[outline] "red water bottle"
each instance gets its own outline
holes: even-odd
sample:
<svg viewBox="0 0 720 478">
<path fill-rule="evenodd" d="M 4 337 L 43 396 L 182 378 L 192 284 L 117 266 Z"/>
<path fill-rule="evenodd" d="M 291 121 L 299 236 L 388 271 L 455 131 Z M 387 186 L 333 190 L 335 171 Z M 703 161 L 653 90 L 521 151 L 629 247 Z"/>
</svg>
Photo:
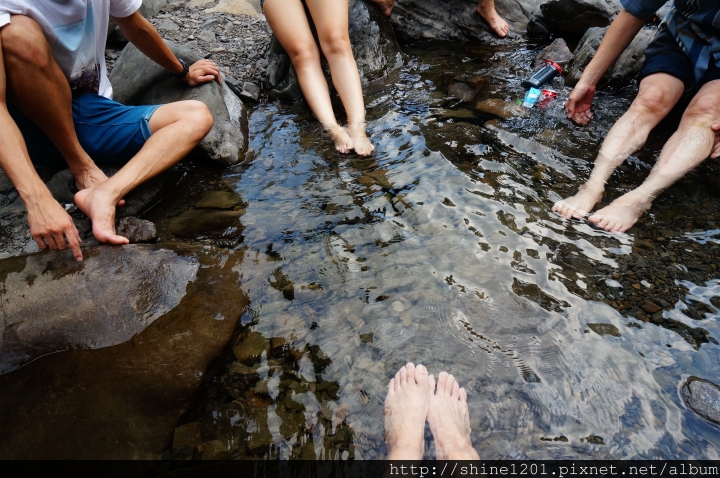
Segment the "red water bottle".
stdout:
<svg viewBox="0 0 720 478">
<path fill-rule="evenodd" d="M 546 59 L 545 64 L 542 68 L 533 74 L 530 78 L 525 80 L 521 83 L 523 87 L 527 89 L 534 88 L 541 89 L 543 85 L 553 80 L 557 75 L 562 73 L 562 67 L 551 60 Z"/>
</svg>

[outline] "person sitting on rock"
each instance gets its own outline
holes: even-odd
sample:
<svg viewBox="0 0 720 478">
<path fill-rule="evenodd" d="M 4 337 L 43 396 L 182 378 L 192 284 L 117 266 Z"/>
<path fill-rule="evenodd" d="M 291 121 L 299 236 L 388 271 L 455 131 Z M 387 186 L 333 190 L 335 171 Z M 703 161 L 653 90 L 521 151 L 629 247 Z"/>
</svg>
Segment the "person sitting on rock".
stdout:
<svg viewBox="0 0 720 478">
<path fill-rule="evenodd" d="M 127 244 L 129 240 L 115 234 L 115 208 L 126 194 L 138 185 L 172 166 L 193 149 L 212 128 L 213 119 L 206 105 L 194 100 L 159 106 L 130 107 L 111 101 L 112 89 L 107 75 L 104 54 L 109 18 L 113 17 L 128 40 L 144 53 L 190 86 L 221 79 L 215 63 L 204 59 L 190 66 L 177 59 L 149 22 L 137 12 L 143 0 L 66 0 L 62 1 L 0 0 L 0 165 L 14 185 L 26 205 L 31 235 L 41 249 L 65 250 L 69 246 L 78 262 L 82 260 L 79 233 L 65 209 L 54 199 L 33 166 L 61 168 L 66 162 L 79 190 L 74 202 L 92 220 L 94 238 L 103 243 Z M 94 162 L 124 166 L 109 180 Z"/>
<path fill-rule="evenodd" d="M 622 233 L 632 227 L 660 193 L 709 156 L 714 158 L 720 155 L 716 134 L 720 126 L 720 3 L 715 0 L 676 0 L 654 39 L 646 49 L 645 60 L 639 75 L 639 91 L 629 110 L 615 123 L 603 143 L 589 178 L 576 195 L 555 203 L 553 210 L 568 219 L 585 217 L 602 198 L 606 182 L 618 166 L 644 144 L 651 130 L 669 113 L 682 97 L 693 98 L 684 112 L 678 129 L 666 143 L 654 167 L 642 185 L 618 198 L 589 217 L 589 221 L 605 230 Z M 591 107 L 597 84 L 648 20 L 664 4 L 666 0 L 620 0 L 624 8 L 610 26 L 595 55 L 572 92 L 565 106 L 569 119 L 584 125 L 592 118 Z"/>
<path fill-rule="evenodd" d="M 473 447 L 470 438 L 470 424 L 466 390 L 461 388 L 453 376 L 443 372 L 439 373 L 436 390 L 435 380 L 423 365 L 408 363 L 399 370 L 389 383 L 385 404 L 385 439 L 388 450 L 387 460 L 404 460 L 421 461 L 424 454 L 424 439 L 425 421 L 429 424 L 435 442 L 436 460 L 479 460 L 479 455 Z"/>
<path fill-rule="evenodd" d="M 357 154 L 364 156 L 370 155 L 375 149 L 365 133 L 365 109 L 359 73 L 352 51 L 349 36 L 349 0 L 264 0 L 263 5 L 264 14 L 277 39 L 289 56 L 297 74 L 300 87 L 311 110 L 333 139 L 336 149 L 342 153 L 347 153 L 354 149 Z M 329 64 L 334 85 L 345 108 L 348 120 L 348 128 L 343 128 L 337 123 L 331 102 L 328 85 L 322 69 L 320 52 L 314 38 L 306 12 L 306 7 L 314 23 L 323 53 Z"/>
</svg>

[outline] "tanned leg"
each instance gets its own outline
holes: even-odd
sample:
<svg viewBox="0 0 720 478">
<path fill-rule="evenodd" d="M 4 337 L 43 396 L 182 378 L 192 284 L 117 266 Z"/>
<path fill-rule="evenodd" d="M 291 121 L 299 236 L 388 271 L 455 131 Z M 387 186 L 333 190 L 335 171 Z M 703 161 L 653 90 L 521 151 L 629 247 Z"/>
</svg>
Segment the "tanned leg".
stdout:
<svg viewBox="0 0 720 478">
<path fill-rule="evenodd" d="M 99 185 L 79 191 L 75 196 L 75 203 L 92 221 L 94 237 L 100 242 L 116 244 L 128 244 L 127 238 L 115 234 L 115 206 L 120 198 L 142 183 L 171 167 L 183 158 L 205 137 L 212 127 L 213 119 L 207 107 L 198 101 L 183 101 L 162 106 L 156 110 L 149 122 L 152 135 L 135 157 L 131 160 L 111 178 Z"/>
<path fill-rule="evenodd" d="M 612 127 L 601 147 L 601 151 L 595 161 L 594 168 L 588 181 L 580 187 L 576 195 L 558 202 L 551 209 L 567 219 L 585 217 L 601 199 L 605 189 L 605 184 L 616 168 L 622 164 L 626 159 L 644 144 L 651 130 L 670 112 L 682 95 L 684 88 L 682 81 L 668 74 L 658 73 L 642 79 L 637 97 L 627 112 Z"/>
<path fill-rule="evenodd" d="M 266 0 L 264 7 L 265 16 L 275 35 L 289 56 L 297 74 L 300 86 L 306 101 L 314 114 L 332 137 L 337 150 L 342 153 L 347 153 L 353 149 L 353 143 L 349 135 L 337 122 L 332 107 L 328 85 L 321 67 L 319 50 L 313 37 L 303 4 L 300 0 Z"/>
<path fill-rule="evenodd" d="M 53 57 L 51 49 L 44 36 L 40 26 L 33 20 L 26 16 L 12 16 L 11 23 L 2 29 L 7 80 L 8 96 L 15 106 L 29 119 L 40 128 L 59 150 L 67 162 L 79 189 L 97 185 L 106 180 L 106 176 L 94 163 L 80 145 L 75 131 L 72 114 L 72 98 L 69 83 Z"/>
<path fill-rule="evenodd" d="M 509 27 L 507 21 L 500 17 L 495 8 L 494 0 L 480 0 L 477 7 L 477 11 L 486 21 L 490 27 L 498 36 L 502 38 L 506 37 L 509 31 Z"/>
<path fill-rule="evenodd" d="M 374 147 L 366 135 L 365 120 L 365 109 L 359 72 L 353 55 L 348 32 L 348 0 L 306 0 L 317 30 L 320 43 L 323 52 L 328 61 L 331 71 L 333 84 L 338 92 L 345 108 L 348 119 L 348 131 L 357 154 L 365 156 L 370 154 L 374 151 Z"/>
<path fill-rule="evenodd" d="M 712 128 L 713 123 L 720 121 L 720 80 L 715 80 L 703 86 L 689 105 L 684 114 L 678 129 L 666 143 L 655 166 L 648 177 L 641 186 L 615 200 L 608 206 L 598 211 L 589 220 L 605 230 L 616 232 L 624 232 L 635 224 L 641 215 L 650 208 L 653 199 L 685 174 L 711 155 L 715 141 L 715 133 Z"/>
</svg>

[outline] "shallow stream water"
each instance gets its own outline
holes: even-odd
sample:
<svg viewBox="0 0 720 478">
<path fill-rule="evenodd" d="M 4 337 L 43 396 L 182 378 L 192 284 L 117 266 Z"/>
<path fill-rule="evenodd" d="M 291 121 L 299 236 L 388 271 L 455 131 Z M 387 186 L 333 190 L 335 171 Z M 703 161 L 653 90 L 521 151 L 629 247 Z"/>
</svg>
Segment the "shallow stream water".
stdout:
<svg viewBox="0 0 720 478">
<path fill-rule="evenodd" d="M 210 386 L 203 407 L 194 416 L 205 440 L 221 440 L 235 457 L 380 458 L 387 454 L 383 439 L 383 404 L 387 382 L 406 361 L 425 364 L 433 374 L 450 371 L 468 391 L 473 443 L 482 458 L 717 458 L 720 431 L 685 408 L 678 389 L 690 374 L 718 382 L 720 358 L 718 312 L 720 284 L 716 270 L 718 197 L 694 175 L 667 192 L 629 234 L 612 234 L 592 228 L 587 221 L 566 221 L 551 212 L 553 201 L 572 193 L 588 174 L 605 132 L 629 105 L 635 88 L 599 96 L 595 122 L 586 129 L 569 124 L 560 108 L 569 91 L 556 84 L 561 96 L 545 110 L 533 109 L 528 116 L 490 122 L 446 94 L 449 82 L 461 74 L 485 77 L 480 97 L 514 101 L 523 94 L 518 82 L 529 72 L 536 50 L 499 46 L 460 49 L 442 44 L 409 49 L 400 77 L 366 96 L 368 127 L 378 152 L 370 159 L 337 154 L 305 107 L 266 103 L 255 110 L 250 120 L 253 160 L 247 169 L 228 172 L 223 179 L 249 203 L 245 214 L 243 282 L 250 301 L 234 357 Z M 638 183 L 649 171 L 666 134 L 661 131 L 610 181 L 610 200 Z M 641 305 L 662 300 L 663 313 L 652 316 Z"/>
</svg>

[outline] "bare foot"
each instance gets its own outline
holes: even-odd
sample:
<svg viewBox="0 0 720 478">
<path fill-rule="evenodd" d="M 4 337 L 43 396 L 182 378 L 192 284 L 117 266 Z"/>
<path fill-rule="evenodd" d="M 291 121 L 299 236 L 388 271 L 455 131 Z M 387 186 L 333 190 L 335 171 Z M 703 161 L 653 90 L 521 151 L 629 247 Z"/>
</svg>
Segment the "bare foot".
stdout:
<svg viewBox="0 0 720 478">
<path fill-rule="evenodd" d="M 580 186 L 578 193 L 574 196 L 560 201 L 554 204 L 552 210 L 567 219 L 574 218 L 579 219 L 587 216 L 593 208 L 601 199 L 604 191 L 602 184 L 598 185 L 589 181 Z"/>
<path fill-rule="evenodd" d="M 454 377 L 442 371 L 438 376 L 437 391 L 431 395 L 428 417 L 428 423 L 434 438 L 436 450 L 436 460 L 480 460 L 479 456 L 473 447 L 470 438 L 469 410 L 467 404 L 467 394 L 464 388 L 460 388 Z M 435 380 L 431 376 L 430 381 L 431 390 L 435 388 Z"/>
<path fill-rule="evenodd" d="M 385 402 L 385 439 L 388 449 L 388 460 L 421 460 L 424 452 L 424 438 L 425 422 L 427 417 L 431 394 L 430 381 L 427 369 L 422 365 L 415 366 L 410 362 L 398 371 L 395 377 L 390 381 Z"/>
<path fill-rule="evenodd" d="M 380 10 L 382 14 L 389 17 L 394 6 L 395 0 L 370 0 L 377 5 Z"/>
<path fill-rule="evenodd" d="M 348 125 L 348 132 L 353 142 L 355 151 L 358 155 L 365 156 L 371 155 L 375 148 L 367 136 L 364 122 L 352 124 Z"/>
<path fill-rule="evenodd" d="M 98 186 L 109 179 L 108 178 L 103 171 L 96 166 L 92 166 L 78 171 L 71 171 L 76 182 L 76 186 L 79 192 L 81 190 Z M 125 204 L 125 200 L 121 199 L 117 205 L 121 206 Z"/>
<path fill-rule="evenodd" d="M 492 30 L 494 30 L 499 37 L 502 38 L 506 37 L 509 31 L 508 23 L 501 17 L 499 15 L 495 9 L 494 1 L 484 0 L 480 0 L 480 1 L 477 7 L 477 11 L 486 21 Z"/>
<path fill-rule="evenodd" d="M 337 151 L 344 154 L 348 153 L 353 150 L 354 147 L 353 142 L 346 129 L 336 124 L 336 125 L 325 126 L 326 131 L 331 135 Z"/>
<path fill-rule="evenodd" d="M 102 190 L 101 187 L 93 187 L 84 189 L 75 194 L 74 200 L 76 205 L 89 217 L 92 223 L 94 237 L 101 243 L 107 243 L 121 245 L 130 243 L 127 238 L 117 235 L 115 229 L 115 207 L 117 200 L 114 196 Z"/>
<path fill-rule="evenodd" d="M 606 231 L 623 233 L 629 229 L 635 224 L 642 214 L 650 208 L 652 203 L 652 198 L 646 194 L 636 189 L 618 198 L 608 206 L 597 211 L 594 215 L 590 216 L 589 221 Z"/>
</svg>

